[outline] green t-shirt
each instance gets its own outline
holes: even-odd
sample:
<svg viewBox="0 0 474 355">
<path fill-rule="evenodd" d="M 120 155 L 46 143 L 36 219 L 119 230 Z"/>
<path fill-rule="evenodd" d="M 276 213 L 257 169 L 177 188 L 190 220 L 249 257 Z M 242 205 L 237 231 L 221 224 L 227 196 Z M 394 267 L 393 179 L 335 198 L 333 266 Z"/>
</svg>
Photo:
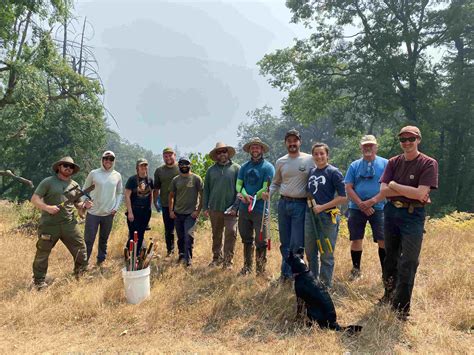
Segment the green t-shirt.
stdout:
<svg viewBox="0 0 474 355">
<path fill-rule="evenodd" d="M 160 194 L 161 204 L 164 208 L 169 206 L 169 194 L 170 190 L 169 189 L 171 182 L 173 178 L 179 175 L 179 170 L 177 164 L 176 164 L 171 167 L 169 167 L 165 164 L 156 169 L 154 175 L 154 189 L 160 189 Z"/>
<path fill-rule="evenodd" d="M 198 206 L 198 196 L 202 193 L 203 185 L 201 177 L 193 173 L 190 174 L 192 175 L 186 176 L 179 175 L 172 179 L 170 189 L 174 194 L 175 203 L 174 204 L 174 212 L 181 214 L 190 214 L 196 210 Z"/>
<path fill-rule="evenodd" d="M 66 181 L 59 179 L 56 175 L 43 179 L 37 187 L 34 193 L 42 198 L 45 203 L 49 205 L 58 205 L 67 200 L 67 197 L 75 195 L 79 191 L 75 190 L 69 191 L 75 187 L 80 185 L 73 180 Z M 41 211 L 40 225 L 54 225 L 73 222 L 75 221 L 74 212 L 74 203 L 68 202 L 62 206 L 57 214 L 51 215 L 45 211 Z"/>
</svg>

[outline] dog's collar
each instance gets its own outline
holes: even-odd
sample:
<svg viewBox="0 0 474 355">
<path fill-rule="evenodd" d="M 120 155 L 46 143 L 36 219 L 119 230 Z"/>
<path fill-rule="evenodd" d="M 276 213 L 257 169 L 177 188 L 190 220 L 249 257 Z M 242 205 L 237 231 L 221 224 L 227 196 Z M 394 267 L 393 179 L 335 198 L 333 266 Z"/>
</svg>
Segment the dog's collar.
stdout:
<svg viewBox="0 0 474 355">
<path fill-rule="evenodd" d="M 306 273 L 310 272 L 310 270 L 308 270 L 298 273 L 293 273 L 293 276 L 296 277 Z"/>
</svg>

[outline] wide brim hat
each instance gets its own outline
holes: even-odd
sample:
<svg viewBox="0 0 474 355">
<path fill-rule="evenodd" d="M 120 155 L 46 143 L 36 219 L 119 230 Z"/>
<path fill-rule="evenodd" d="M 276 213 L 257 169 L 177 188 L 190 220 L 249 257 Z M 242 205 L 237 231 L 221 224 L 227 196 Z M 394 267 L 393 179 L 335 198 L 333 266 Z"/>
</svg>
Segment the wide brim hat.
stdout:
<svg viewBox="0 0 474 355">
<path fill-rule="evenodd" d="M 70 164 L 74 166 L 73 173 L 74 174 L 75 174 L 80 171 L 80 167 L 73 161 L 72 157 L 68 156 L 64 157 L 59 160 L 52 165 L 52 170 L 56 173 L 58 170 L 60 165 L 64 163 L 66 163 Z"/>
<path fill-rule="evenodd" d="M 263 153 L 267 153 L 269 150 L 269 146 L 263 142 L 262 142 L 260 138 L 256 137 L 252 138 L 244 145 L 242 149 L 246 152 L 249 153 L 250 146 L 256 144 L 261 146 L 263 150 Z"/>
<path fill-rule="evenodd" d="M 216 155 L 217 150 L 222 149 L 227 149 L 228 151 L 229 159 L 233 157 L 236 153 L 236 149 L 231 146 L 229 146 L 222 142 L 218 142 L 213 150 L 210 151 L 209 155 L 212 160 L 216 161 L 217 159 L 217 153 Z"/>
</svg>

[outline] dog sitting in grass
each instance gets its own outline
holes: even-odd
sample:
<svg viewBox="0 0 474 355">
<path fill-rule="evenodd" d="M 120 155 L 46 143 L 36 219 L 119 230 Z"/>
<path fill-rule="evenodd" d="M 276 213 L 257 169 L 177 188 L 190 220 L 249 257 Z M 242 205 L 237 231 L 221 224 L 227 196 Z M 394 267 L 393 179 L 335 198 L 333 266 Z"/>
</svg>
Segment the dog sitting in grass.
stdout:
<svg viewBox="0 0 474 355">
<path fill-rule="evenodd" d="M 334 304 L 330 296 L 325 287 L 317 283 L 312 273 L 304 262 L 303 257 L 304 249 L 300 248 L 296 254 L 291 251 L 289 256 L 286 260 L 290 266 L 295 279 L 295 291 L 298 303 L 297 310 L 299 316 L 303 311 L 303 306 L 306 306 L 307 316 L 310 321 L 310 325 L 316 321 L 320 328 L 328 328 L 332 330 L 347 332 L 351 334 L 361 332 L 362 326 L 356 325 L 350 325 L 345 327 L 341 326 L 337 323 L 337 317 Z"/>
</svg>

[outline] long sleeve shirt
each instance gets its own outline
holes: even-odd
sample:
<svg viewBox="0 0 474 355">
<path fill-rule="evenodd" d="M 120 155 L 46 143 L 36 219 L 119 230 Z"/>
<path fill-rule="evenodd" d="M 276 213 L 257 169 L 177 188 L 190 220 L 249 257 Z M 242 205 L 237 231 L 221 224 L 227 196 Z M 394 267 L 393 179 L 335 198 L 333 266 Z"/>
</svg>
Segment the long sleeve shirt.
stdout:
<svg viewBox="0 0 474 355">
<path fill-rule="evenodd" d="M 203 210 L 219 211 L 224 212 L 231 206 L 234 210 L 238 210 L 239 201 L 237 197 L 236 187 L 236 183 L 240 166 L 230 160 L 226 165 L 223 165 L 216 163 L 207 170 L 204 183 L 203 200 Z"/>
<path fill-rule="evenodd" d="M 85 189 L 94 184 L 96 188 L 89 194 L 93 200 L 93 206 L 88 211 L 88 213 L 98 216 L 107 216 L 114 210 L 118 210 L 122 201 L 123 195 L 123 190 L 121 174 L 113 169 L 106 170 L 102 167 L 98 169 L 92 170 L 87 177 L 83 188 Z"/>
</svg>

